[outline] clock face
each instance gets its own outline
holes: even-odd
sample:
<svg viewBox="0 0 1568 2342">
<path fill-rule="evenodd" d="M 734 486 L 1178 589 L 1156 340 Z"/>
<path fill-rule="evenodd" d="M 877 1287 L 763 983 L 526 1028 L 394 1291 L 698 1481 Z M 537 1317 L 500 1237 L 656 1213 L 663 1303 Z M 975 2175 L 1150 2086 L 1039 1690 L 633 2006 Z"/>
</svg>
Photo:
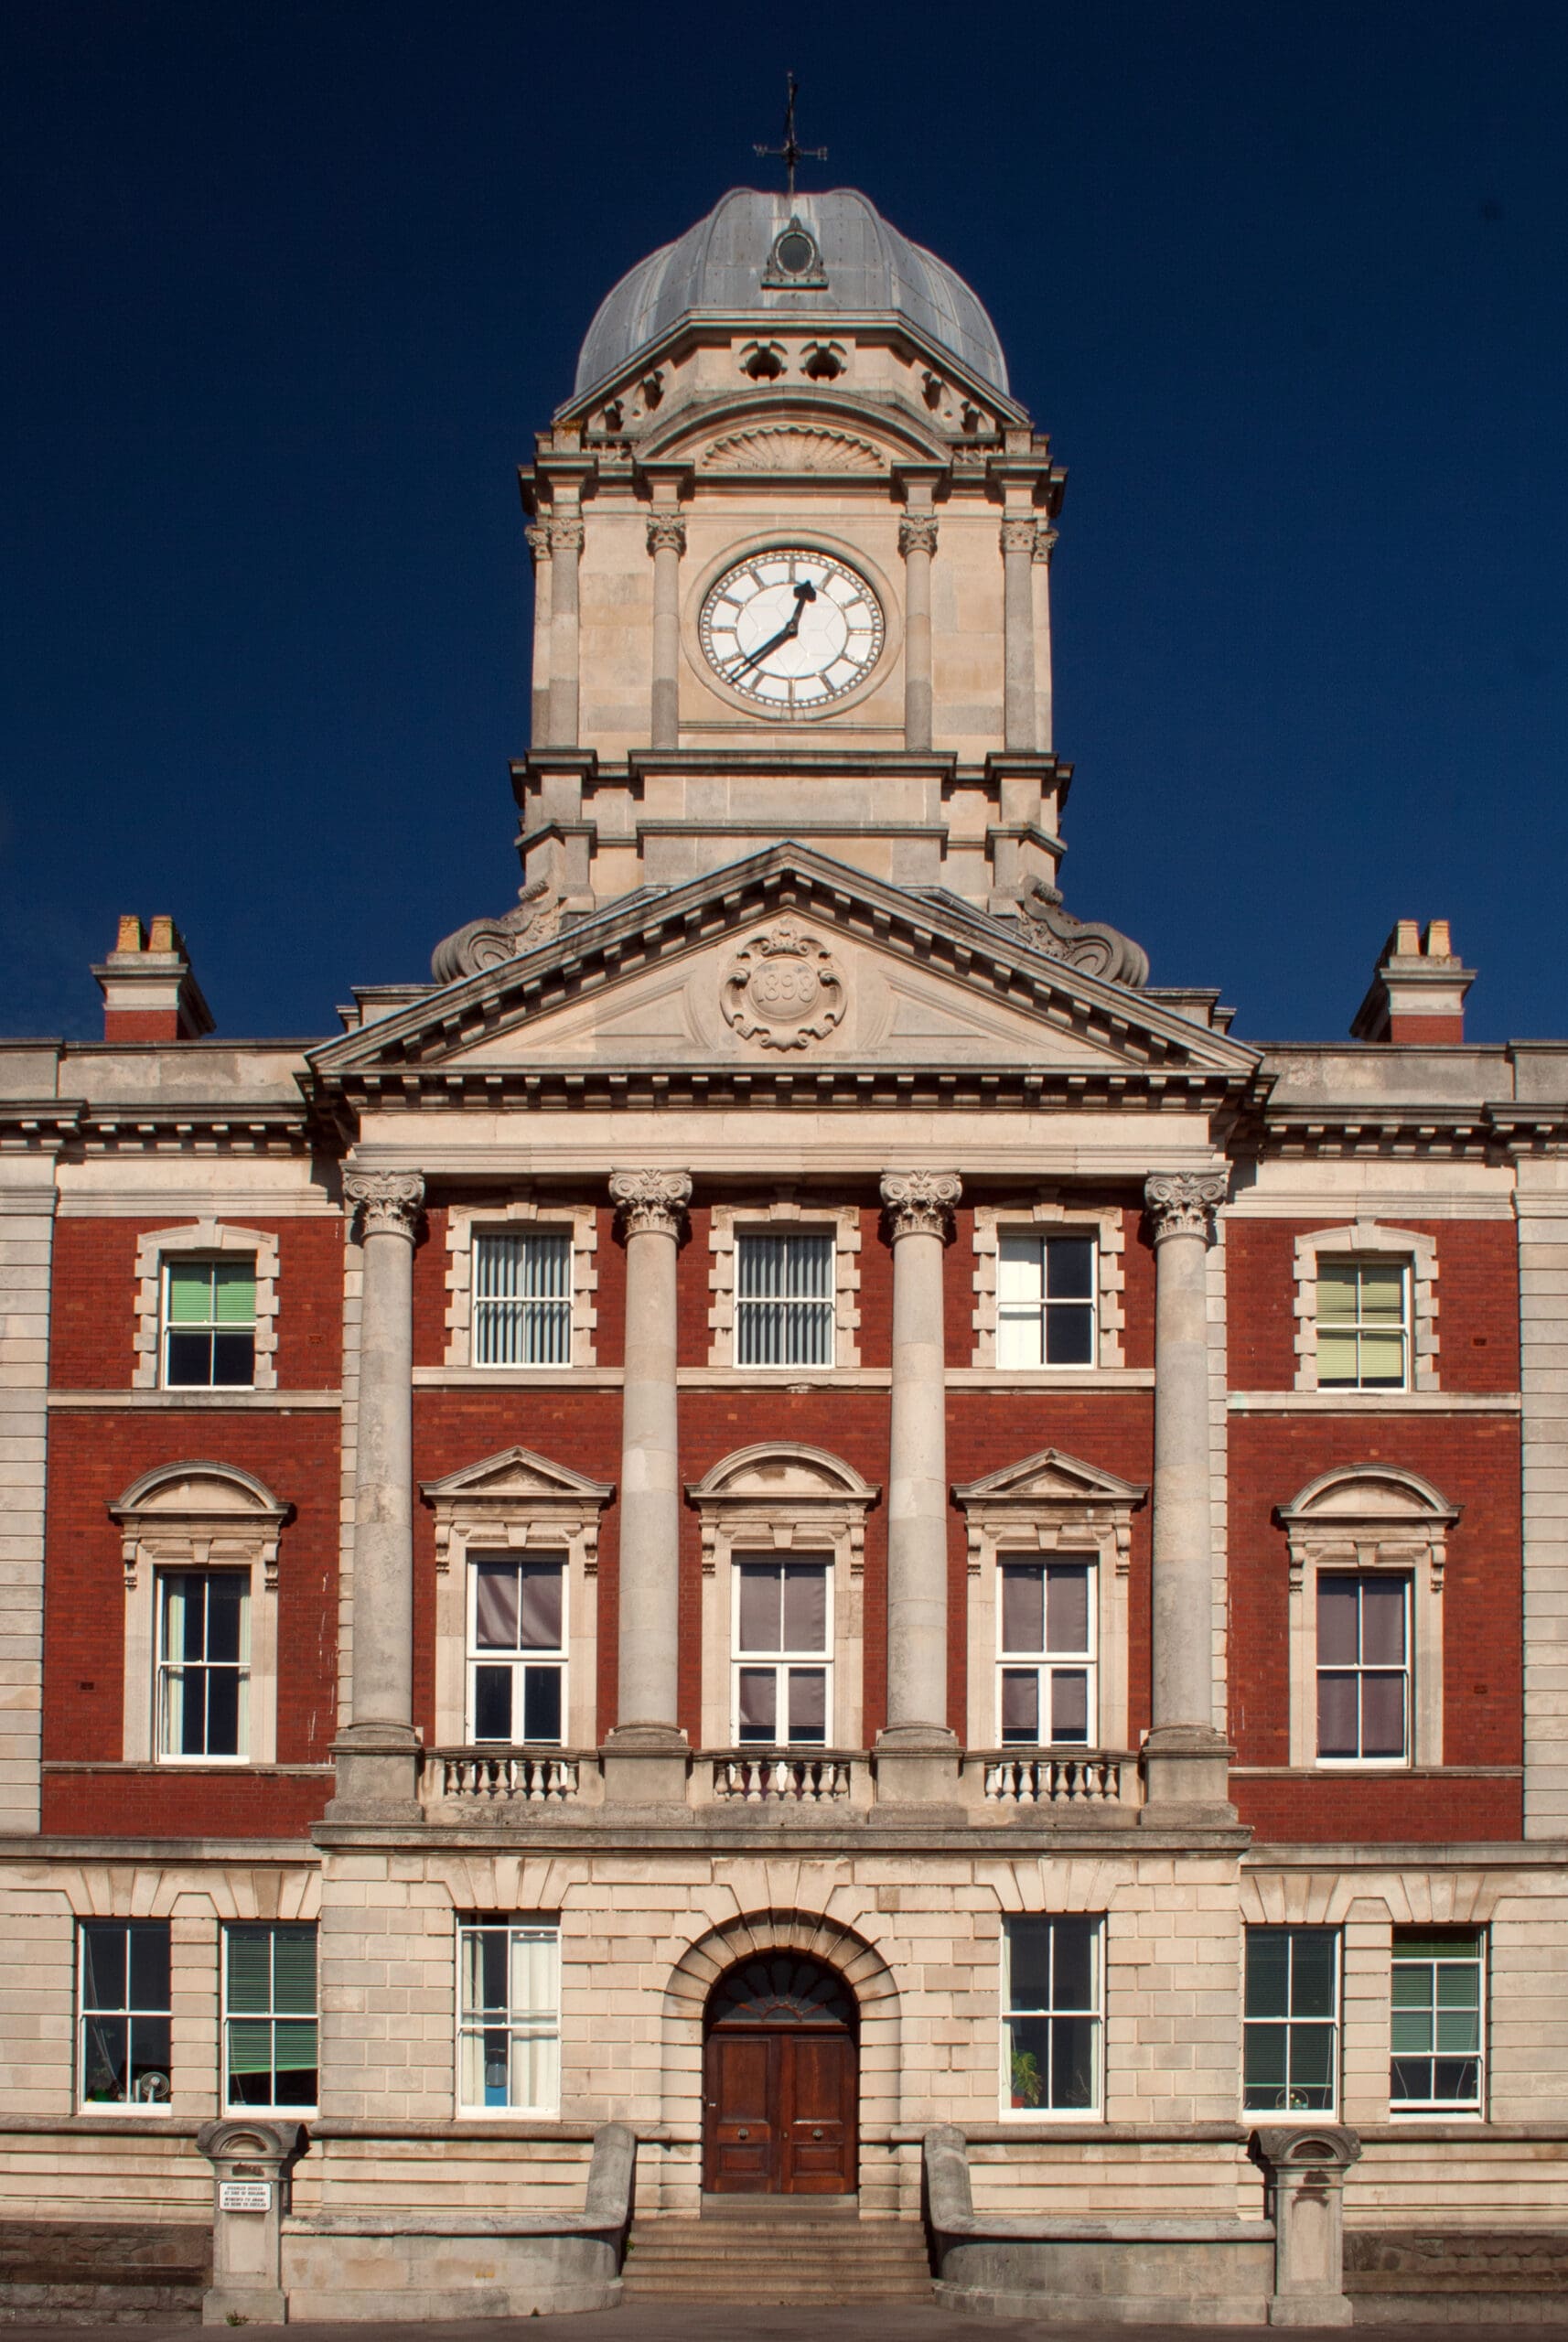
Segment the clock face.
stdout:
<svg viewBox="0 0 1568 2342">
<path fill-rule="evenodd" d="M 814 713 L 828 706 L 865 680 L 880 656 L 886 632 L 881 604 L 866 580 L 834 557 L 806 549 L 784 547 L 754 555 L 732 567 L 710 590 L 700 616 L 700 636 L 705 657 L 720 679 L 763 709 L 786 717 Z"/>
</svg>

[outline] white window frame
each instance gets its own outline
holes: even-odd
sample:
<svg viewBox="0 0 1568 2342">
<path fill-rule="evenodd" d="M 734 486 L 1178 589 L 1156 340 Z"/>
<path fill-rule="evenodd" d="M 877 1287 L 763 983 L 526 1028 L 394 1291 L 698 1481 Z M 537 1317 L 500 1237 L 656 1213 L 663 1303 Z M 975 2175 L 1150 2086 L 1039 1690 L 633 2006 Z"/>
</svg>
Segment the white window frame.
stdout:
<svg viewBox="0 0 1568 2342">
<path fill-rule="evenodd" d="M 1336 2122 L 1344 2093 L 1345 1939 L 1342 1927 L 1270 1922 L 1244 1924 L 1242 1931 L 1242 1976 L 1241 2012 L 1242 2063 L 1240 2097 L 1244 2119 L 1250 2116 L 1283 2122 L 1296 2118 L 1324 2122 Z M 1334 1995 L 1332 2015 L 1327 2019 L 1294 2015 L 1251 2017 L 1246 2013 L 1247 1961 L 1251 1938 L 1262 1932 L 1330 1937 L 1334 1945 Z M 1271 2109 L 1252 2105 L 1247 2099 L 1246 2052 L 1249 2026 L 1265 2026 L 1288 2031 L 1292 2025 L 1329 2025 L 1332 2035 L 1332 2095 L 1327 2108 L 1300 2109 Z"/>
<path fill-rule="evenodd" d="M 1055 1449 L 1048 1449 L 954 1488 L 952 1493 L 966 1519 L 969 1637 L 967 1737 L 970 1749 L 1016 1755 L 1023 1743 L 1004 1747 L 991 1736 L 999 1731 L 1000 1565 L 1006 1562 L 1087 1556 L 1096 1561 L 1093 1627 L 1096 1682 L 1089 1743 L 1059 1745 L 1090 1750 L 1127 1751 L 1129 1734 L 1129 1601 L 1133 1512 L 1145 1502 L 1148 1490 Z"/>
<path fill-rule="evenodd" d="M 831 1372 L 836 1363 L 835 1251 L 834 1231 L 832 1228 L 808 1224 L 789 1229 L 774 1226 L 738 1227 L 735 1232 L 734 1365 L 738 1369 L 767 1374 L 788 1372 Z M 770 1243 L 784 1248 L 806 1241 L 822 1249 L 826 1260 L 826 1289 L 822 1295 L 748 1296 L 743 1293 L 746 1250 L 749 1245 Z M 809 1309 L 824 1336 L 825 1358 L 786 1356 L 772 1359 L 742 1358 L 748 1318 L 762 1318 L 766 1313 L 777 1313 L 781 1323 L 787 1324 L 787 1313 L 791 1309 Z"/>
<path fill-rule="evenodd" d="M 810 1752 L 833 1748 L 834 1567 L 832 1551 L 816 1553 L 791 1549 L 787 1552 L 734 1550 L 730 1557 L 731 1596 L 730 1614 L 731 1688 L 730 1746 L 736 1750 L 784 1750 Z M 810 1564 L 822 1570 L 825 1587 L 823 1647 L 820 1651 L 742 1652 L 739 1641 L 740 1590 L 743 1569 L 747 1564 Z M 771 1741 L 741 1741 L 739 1716 L 741 1671 L 772 1671 L 775 1679 L 776 1719 L 788 1717 L 789 1676 L 795 1668 L 820 1670 L 824 1675 L 824 1730 L 822 1741 L 795 1741 L 786 1734 Z"/>
<path fill-rule="evenodd" d="M 139 1239 L 135 1259 L 137 1284 L 133 1389 L 173 1389 L 192 1401 L 211 1400 L 242 1403 L 247 1391 L 276 1390 L 279 1242 L 274 1234 L 206 1219 L 195 1223 L 153 1230 Z M 205 1256 L 222 1257 L 246 1253 L 253 1255 L 255 1287 L 254 1357 L 252 1379 L 249 1385 L 167 1385 L 163 1377 L 166 1265 L 178 1259 Z"/>
<path fill-rule="evenodd" d="M 786 1192 L 747 1207 L 715 1205 L 710 1213 L 709 1316 L 709 1365 L 745 1374 L 827 1375 L 859 1366 L 861 1213 L 857 1207 L 816 1205 Z M 833 1238 L 833 1316 L 831 1365 L 742 1368 L 738 1365 L 738 1237 L 750 1233 L 783 1232 L 795 1228 L 804 1232 L 832 1231 Z"/>
<path fill-rule="evenodd" d="M 569 1746 L 572 1566 L 569 1550 L 499 1549 L 475 1544 L 466 1550 L 467 1601 L 467 1694 L 466 1745 L 480 1748 Z M 557 1568 L 561 1585 L 562 1633 L 558 1645 L 550 1649 L 520 1649 L 514 1653 L 480 1650 L 477 1637 L 478 1569 L 485 1563 L 526 1564 L 552 1563 Z M 551 1667 L 560 1677 L 561 1736 L 554 1742 L 531 1742 L 516 1734 L 509 1743 L 478 1738 L 475 1672 L 479 1666 L 509 1666 L 513 1677 L 512 1709 L 514 1724 L 525 1703 L 518 1681 L 529 1666 Z"/>
<path fill-rule="evenodd" d="M 242 1568 L 187 1570 L 166 1564 L 156 1569 L 154 1590 L 154 1745 L 156 1758 L 160 1765 L 177 1766 L 249 1765 L 252 1733 L 252 1573 Z M 182 1663 L 169 1658 L 165 1650 L 166 1590 L 169 1581 L 180 1577 L 198 1579 L 208 1589 L 215 1579 L 227 1578 L 240 1582 L 242 1604 L 242 1658 L 232 1668 L 239 1679 L 237 1749 L 232 1752 L 193 1752 L 172 1750 L 165 1746 L 166 1696 L 166 1678 L 185 1671 Z"/>
<path fill-rule="evenodd" d="M 598 1214 L 596 1206 L 555 1202 L 522 1194 L 490 1207 L 455 1205 L 446 1208 L 446 1344 L 444 1366 L 489 1380 L 511 1375 L 529 1380 L 596 1363 Z M 520 1234 L 536 1229 L 542 1232 L 570 1233 L 570 1358 L 568 1365 L 479 1365 L 475 1362 L 475 1234 Z"/>
<path fill-rule="evenodd" d="M 558 2119 L 561 2104 L 562 2069 L 562 1981 L 561 1930 L 558 1919 L 503 1913 L 457 1913 L 455 1943 L 454 2113 L 459 2120 Z M 499 1932 L 504 1928 L 508 1937 L 508 1973 L 510 1977 L 510 1939 L 520 1935 L 531 1940 L 548 1942 L 553 1948 L 553 2009 L 547 2020 L 531 2016 L 529 2022 L 549 2022 L 553 2029 L 530 2036 L 554 2043 L 554 2090 L 548 2099 L 537 2104 L 489 2105 L 466 2100 L 463 2094 L 465 2037 L 494 2029 L 470 2018 L 464 2008 L 464 1960 L 466 1937 L 478 1932 Z M 510 2071 L 510 2037 L 517 2029 L 517 2014 L 509 2003 L 506 2030 L 509 2036 L 509 2087 Z"/>
<path fill-rule="evenodd" d="M 321 2054 L 320 1929 L 316 1920 L 274 1918 L 269 1917 L 225 1919 L 220 1928 L 220 2057 L 218 2080 L 219 2097 L 226 2117 L 307 2119 L 318 2112 Z M 277 2013 L 275 1998 L 275 1950 L 269 1955 L 269 2007 L 265 2017 L 256 2011 L 230 2010 L 230 1939 L 231 1932 L 241 1928 L 263 1929 L 273 1934 L 285 1928 L 309 1929 L 316 1939 L 315 2007 L 310 2020 L 316 2026 L 317 2095 L 314 2104 L 263 2105 L 232 2102 L 229 2097 L 230 2063 L 229 2029 L 231 2023 L 267 2022 L 274 2027 L 278 2023 L 304 2022 L 298 2012 Z M 274 2030 L 272 2070 L 275 2079 L 277 2068 Z"/>
<path fill-rule="evenodd" d="M 1359 1659 L 1350 1668 L 1337 1662 L 1325 1662 L 1315 1653 L 1314 1716 L 1314 1746 L 1316 1766 L 1323 1770 L 1353 1771 L 1403 1769 L 1410 1767 L 1414 1739 L 1413 1655 L 1414 1635 L 1414 1585 L 1412 1574 L 1391 1569 L 1337 1569 L 1321 1563 L 1315 1574 L 1315 1607 L 1320 1598 L 1324 1578 L 1343 1579 L 1355 1584 L 1359 1591 L 1369 1580 L 1401 1585 L 1403 1594 L 1403 1668 L 1365 1665 Z M 1359 1678 L 1366 1673 L 1387 1674 L 1400 1672 L 1403 1681 L 1403 1747 L 1398 1755 L 1338 1756 L 1326 1754 L 1321 1749 L 1318 1718 L 1319 1679 L 1326 1673 L 1354 1675 L 1358 1682 L 1358 1712 L 1359 1715 Z M 1358 1601 L 1359 1636 L 1361 1606 Z M 1315 1633 L 1318 1632 L 1318 1620 L 1315 1617 Z"/>
<path fill-rule="evenodd" d="M 1440 1387 L 1436 1243 L 1430 1236 L 1362 1219 L 1349 1224 L 1316 1230 L 1297 1238 L 1294 1243 L 1296 1390 L 1318 1391 L 1318 1284 L 1321 1263 L 1345 1259 L 1359 1265 L 1380 1261 L 1406 1270 L 1407 1367 L 1405 1391 L 1435 1390 Z M 1352 1411 L 1402 1395 L 1388 1385 L 1377 1390 L 1331 1384 L 1326 1393 Z"/>
<path fill-rule="evenodd" d="M 1123 1367 L 1125 1217 L 1120 1207 L 1093 1208 L 1041 1197 L 1031 1203 L 976 1206 L 973 1223 L 974 1366 L 1029 1378 L 1091 1375 Z M 1042 1237 L 1074 1236 L 1091 1239 L 1095 1245 L 1096 1327 L 1093 1364 L 998 1368 L 1000 1249 L 1003 1230 L 1027 1230 Z"/>
<path fill-rule="evenodd" d="M 1086 1567 L 1088 1574 L 1086 1649 L 1080 1652 L 1015 1653 L 1004 1649 L 1004 1601 L 1000 1583 L 996 1595 L 995 1746 L 998 1749 L 1092 1749 L 1101 1745 L 1097 1736 L 1100 1711 L 1099 1686 L 1099 1582 L 1101 1560 L 1098 1549 L 1046 1553 L 1004 1548 L 996 1552 L 994 1565 L 999 1580 L 1009 1567 L 1028 1567 L 1044 1571 L 1047 1582 L 1042 1589 L 1043 1619 L 1048 1629 L 1048 1572 L 1054 1566 L 1075 1564 Z M 1057 1670 L 1087 1675 L 1086 1735 L 1083 1741 L 1058 1741 L 1046 1734 L 1030 1742 L 1004 1740 L 1004 1674 L 1034 1671 L 1038 1687 L 1038 1714 L 1045 1718 L 1051 1713 L 1051 1682 Z"/>
<path fill-rule="evenodd" d="M 1444 1589 L 1447 1536 L 1461 1513 L 1419 1476 L 1398 1467 L 1369 1465 L 1333 1467 L 1310 1482 L 1276 1515 L 1288 1538 L 1288 1603 L 1291 1692 L 1290 1763 L 1294 1768 L 1392 1772 L 1443 1764 Z M 1409 1747 L 1404 1758 L 1320 1759 L 1317 1751 L 1317 1575 L 1393 1572 L 1411 1579 L 1407 1660 L 1411 1677 Z"/>
<path fill-rule="evenodd" d="M 173 1997 L 173 1928 L 169 1921 L 89 1912 L 74 1918 L 76 1947 L 75 1977 L 75 2101 L 79 2112 L 135 2117 L 168 2115 L 173 2111 L 174 2083 Z M 169 2095 L 166 2100 L 94 2100 L 86 2095 L 86 2037 L 89 2020 L 95 2015 L 123 2016 L 133 2022 L 138 2017 L 166 2022 L 170 2030 Z M 139 2009 L 130 2005 L 130 1965 L 127 1949 L 126 2007 L 123 2010 L 91 2010 L 87 2007 L 86 1961 L 87 1930 L 94 1926 L 113 1927 L 127 1930 L 139 1927 L 161 1927 L 169 1942 L 169 2006 L 163 2010 Z"/>
<path fill-rule="evenodd" d="M 1107 1921 L 1105 1914 L 1051 1910 L 1004 1913 L 1001 1931 L 999 2058 L 999 2111 L 1004 2122 L 1100 2123 L 1105 2120 L 1107 2008 Z M 1039 2015 L 1049 2021 L 1052 2016 L 1089 2016 L 1094 2026 L 1093 2102 L 1089 2107 L 1012 2106 L 1011 2020 Z M 1015 2008 L 1011 1989 L 1013 1928 L 1018 1922 L 1075 1925 L 1089 1928 L 1093 1949 L 1094 2007 L 1090 2010 Z"/>
<path fill-rule="evenodd" d="M 854 1752 L 863 1747 L 864 1567 L 866 1513 L 881 1493 L 840 1457 L 797 1443 L 765 1442 L 734 1452 L 685 1490 L 700 1521 L 702 1584 L 703 1740 L 710 1751 L 734 1749 L 731 1659 L 734 1634 L 731 1560 L 738 1552 L 831 1556 L 830 1614 L 832 1625 L 827 1749 Z"/>
<path fill-rule="evenodd" d="M 1490 1930 L 1485 1924 L 1446 1922 L 1434 1925 L 1401 1924 L 1391 1929 L 1390 1963 L 1391 2037 L 1389 2090 L 1389 2112 L 1393 2121 L 1460 2119 L 1485 2120 L 1487 2103 L 1489 2075 Z M 1396 1966 L 1434 1965 L 1430 1960 L 1401 1961 L 1399 1956 L 1400 1935 L 1430 1937 L 1463 1933 L 1478 1939 L 1478 1950 L 1475 1961 L 1452 1964 L 1474 1965 L 1477 1971 L 1478 2006 L 1477 2046 L 1475 2054 L 1477 2069 L 1477 2088 L 1474 2099 L 1396 2100 L 1392 2093 L 1392 2066 L 1397 2056 L 1423 2053 L 1399 2053 L 1392 2046 L 1392 2022 L 1400 2013 L 1393 2004 L 1392 1976 Z"/>
<path fill-rule="evenodd" d="M 438 1747 L 467 1748 L 469 1721 L 469 1560 L 567 1556 L 564 1605 L 567 1638 L 564 1750 L 591 1748 L 596 1744 L 596 1700 L 598 1542 L 602 1512 L 615 1495 L 614 1484 L 602 1483 L 516 1445 L 420 1487 L 435 1516 L 435 1728 Z"/>
<path fill-rule="evenodd" d="M 235 1466 L 201 1461 L 164 1465 L 142 1476 L 108 1509 L 121 1530 L 124 1595 L 122 1760 L 188 1767 L 273 1765 L 276 1760 L 278 1600 L 281 1531 L 290 1510 L 259 1479 Z M 247 1756 L 159 1756 L 157 1721 L 158 1576 L 161 1572 L 207 1574 L 221 1570 L 242 1573 L 248 1578 L 250 1650 Z"/>
</svg>

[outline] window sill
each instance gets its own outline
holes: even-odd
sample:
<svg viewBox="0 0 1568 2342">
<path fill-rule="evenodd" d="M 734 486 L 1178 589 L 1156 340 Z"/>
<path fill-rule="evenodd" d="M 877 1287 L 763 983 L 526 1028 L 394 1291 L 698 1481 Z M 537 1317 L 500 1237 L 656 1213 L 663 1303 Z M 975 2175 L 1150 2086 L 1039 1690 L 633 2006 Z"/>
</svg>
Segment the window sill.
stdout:
<svg viewBox="0 0 1568 2342">
<path fill-rule="evenodd" d="M 224 1412 L 339 1412 L 342 1402 L 339 1391 L 328 1390 L 286 1390 L 247 1387 L 222 1391 L 198 1388 L 185 1389 L 50 1390 L 46 1401 L 49 1411 Z"/>
<path fill-rule="evenodd" d="M 1240 1413 L 1337 1413 L 1345 1415 L 1453 1413 L 1516 1414 L 1521 1413 L 1522 1398 L 1517 1391 L 1476 1393 L 1432 1390 L 1396 1391 L 1316 1390 L 1230 1391 L 1226 1399 L 1229 1411 Z"/>
<path fill-rule="evenodd" d="M 177 1774 L 186 1778 L 205 1774 L 230 1779 L 241 1775 L 260 1779 L 299 1778 L 330 1779 L 336 1771 L 332 1763 L 289 1765 L 235 1759 L 195 1757 L 188 1759 L 135 1760 L 113 1759 L 44 1760 L 40 1769 L 44 1774 L 162 1777 Z"/>
</svg>

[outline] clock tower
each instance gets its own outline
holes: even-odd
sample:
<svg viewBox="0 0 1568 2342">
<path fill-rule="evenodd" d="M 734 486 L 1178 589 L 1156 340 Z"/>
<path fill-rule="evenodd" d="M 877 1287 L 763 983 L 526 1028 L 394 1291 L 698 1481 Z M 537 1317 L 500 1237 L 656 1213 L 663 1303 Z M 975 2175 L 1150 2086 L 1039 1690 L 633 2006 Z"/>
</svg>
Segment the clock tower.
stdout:
<svg viewBox="0 0 1568 2342">
<path fill-rule="evenodd" d="M 536 580 L 532 749 L 515 768 L 527 920 L 584 915 L 642 887 L 682 885 L 785 835 L 877 878 L 906 888 L 941 888 L 993 915 L 1051 914 L 1069 769 L 1053 756 L 1048 565 L 1065 475 L 1010 390 L 1000 341 L 980 300 L 950 268 L 901 234 L 856 190 L 777 195 L 736 188 L 682 237 L 640 262 L 605 299 L 582 346 L 575 388 L 521 477 Z M 438 973 L 469 972 L 451 953 Z"/>
</svg>

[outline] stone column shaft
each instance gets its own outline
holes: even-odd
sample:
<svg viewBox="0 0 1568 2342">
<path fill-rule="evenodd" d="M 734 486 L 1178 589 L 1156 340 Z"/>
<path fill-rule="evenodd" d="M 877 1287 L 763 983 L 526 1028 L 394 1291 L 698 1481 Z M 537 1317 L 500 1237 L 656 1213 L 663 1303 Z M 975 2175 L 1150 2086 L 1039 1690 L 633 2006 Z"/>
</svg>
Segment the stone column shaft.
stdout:
<svg viewBox="0 0 1568 2342">
<path fill-rule="evenodd" d="M 525 532 L 532 553 L 533 599 L 532 654 L 531 689 L 531 742 L 535 748 L 549 743 L 553 564 L 550 551 L 550 534 L 548 525 L 533 524 Z"/>
<path fill-rule="evenodd" d="M 668 1802 L 684 1795 L 683 1740 L 678 1724 L 680 1488 L 677 1391 L 677 1252 L 692 1182 L 685 1172 L 639 1171 L 613 1173 L 609 1191 L 621 1214 L 626 1251 L 626 1282 L 622 1456 L 619 1499 L 618 1703 L 617 1725 L 607 1740 L 607 1752 L 644 1760 L 606 1780 L 615 1795 Z"/>
<path fill-rule="evenodd" d="M 344 1179 L 345 1199 L 361 1219 L 363 1284 L 355 1471 L 351 1721 L 338 1740 L 339 1804 L 404 1802 L 413 1799 L 417 1743 L 413 1722 L 413 1561 L 412 1324 L 413 1254 L 424 1187 L 419 1173 L 349 1171 Z"/>
<path fill-rule="evenodd" d="M 551 558 L 551 638 L 548 745 L 553 747 L 575 746 L 579 736 L 579 565 L 585 539 L 582 520 L 575 516 L 549 521 Z"/>
<path fill-rule="evenodd" d="M 878 1749 L 957 1752 L 947 1720 L 947 1520 L 943 1252 L 961 1187 L 956 1174 L 918 1172 L 885 1175 L 880 1189 L 889 1215 L 894 1254 L 890 1444 L 888 1478 L 887 1719 Z M 932 1783 L 914 1778 L 894 1793 L 929 1793 Z M 881 1762 L 878 1780 L 886 1794 L 889 1767 Z"/>
<path fill-rule="evenodd" d="M 1056 529 L 1043 525 L 1036 530 L 1033 553 L 1033 590 L 1035 640 L 1036 732 L 1035 745 L 1039 750 L 1050 751 L 1054 741 L 1053 680 L 1050 589 L 1050 558 L 1058 536 Z"/>
<path fill-rule="evenodd" d="M 900 524 L 899 548 L 906 564 L 905 651 L 905 721 L 907 751 L 928 750 L 933 744 L 931 565 L 937 544 L 938 522 L 928 514 L 906 518 Z"/>
<path fill-rule="evenodd" d="M 655 513 L 648 524 L 647 541 L 653 565 L 652 675 L 650 743 L 655 747 L 675 747 L 678 744 L 679 591 L 680 564 L 686 544 L 685 524 L 678 515 Z"/>
<path fill-rule="evenodd" d="M 1146 1183 L 1146 1198 L 1154 1226 L 1156 1264 L 1153 1514 L 1152 1720 L 1147 1753 L 1149 1802 L 1224 1807 L 1227 1748 L 1214 1726 L 1213 1614 L 1214 1596 L 1208 1413 L 1207 1260 L 1211 1212 L 1226 1195 L 1223 1173 L 1155 1174 Z"/>
<path fill-rule="evenodd" d="M 1032 750 L 1037 746 L 1036 736 L 1033 560 L 1036 532 L 1033 519 L 1004 519 L 1000 526 L 1004 572 L 1004 744 L 1008 750 Z"/>
</svg>

